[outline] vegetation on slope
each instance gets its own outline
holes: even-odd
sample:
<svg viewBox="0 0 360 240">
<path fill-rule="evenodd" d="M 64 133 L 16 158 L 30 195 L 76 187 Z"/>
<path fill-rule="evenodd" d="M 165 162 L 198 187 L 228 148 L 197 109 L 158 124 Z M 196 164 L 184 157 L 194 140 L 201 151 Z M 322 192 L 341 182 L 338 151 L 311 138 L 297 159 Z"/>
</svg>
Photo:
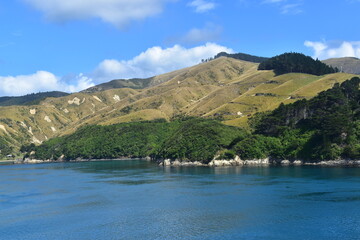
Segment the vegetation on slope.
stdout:
<svg viewBox="0 0 360 240">
<path fill-rule="evenodd" d="M 268 114 L 263 114 L 257 119 L 253 119 L 253 125 L 256 133 L 266 137 L 273 137 L 281 141 L 281 143 L 276 151 L 278 157 L 294 159 L 296 158 L 308 160 L 331 160 L 341 158 L 359 159 L 360 155 L 360 92 L 359 90 L 360 78 L 355 77 L 340 84 L 336 84 L 332 89 L 322 92 L 314 98 L 309 100 L 301 100 L 289 105 L 282 104 L 276 109 Z"/>
<path fill-rule="evenodd" d="M 309 100 L 303 99 L 287 105 L 282 104 L 272 112 L 258 114 L 251 119 L 251 124 L 254 129 L 253 135 L 239 128 L 223 125 L 217 121 L 197 118 L 178 119 L 168 123 L 164 120 L 118 124 L 109 126 L 87 126 L 70 135 L 52 139 L 37 147 L 23 147 L 25 152 L 36 150 L 35 157 L 41 159 L 56 159 L 63 155 L 68 159 L 83 158 L 87 159 L 96 158 L 141 157 L 150 156 L 154 159 L 163 159 L 168 158 L 189 161 L 200 161 L 207 163 L 217 154 L 222 153 L 221 158 L 231 158 L 237 154 L 243 159 L 257 159 L 269 157 L 279 159 L 301 159 L 307 161 L 330 160 L 341 158 L 356 159 L 360 158 L 360 93 L 359 88 L 360 78 L 356 77 L 336 85 L 332 89 L 322 92 L 314 98 Z"/>
<path fill-rule="evenodd" d="M 335 69 L 318 60 L 314 60 L 314 59 L 310 57 L 300 53 L 286 53 L 273 57 L 259 64 L 258 70 L 274 70 L 275 74 L 280 75 L 282 74 L 295 72 L 300 73 L 304 73 L 321 76 L 319 75 L 334 73 L 339 71 L 335 67 Z"/>
<path fill-rule="evenodd" d="M 224 125 L 216 121 L 194 118 L 178 120 L 170 122 L 162 120 L 143 122 L 126 123 L 107 126 L 89 126 L 81 128 L 73 134 L 52 139 L 37 147 L 35 145 L 22 147 L 23 151 L 28 153 L 34 150 L 36 153 L 34 157 L 40 159 L 58 159 L 62 154 L 68 160 L 77 158 L 90 159 L 110 159 L 122 157 L 144 157 L 149 156 L 153 158 L 160 159 L 168 158 L 175 159 L 207 162 L 211 160 L 218 150 L 227 148 L 233 143 L 234 139 L 240 139 L 244 138 L 246 134 L 244 130 L 237 128 Z"/>
<path fill-rule="evenodd" d="M 239 60 L 241 60 L 256 63 L 261 63 L 269 59 L 269 58 L 264 57 L 260 57 L 247 54 L 241 53 L 230 54 L 225 52 L 220 52 L 213 58 L 216 59 L 222 57 L 226 57 L 233 58 Z"/>
<path fill-rule="evenodd" d="M 51 97 L 57 98 L 69 95 L 68 93 L 56 91 L 51 91 L 53 92 L 46 92 L 34 93 L 23 96 L 15 97 L 0 97 L 0 106 L 4 106 L 23 105 L 33 105 L 37 104 L 42 100 L 46 98 Z"/>
</svg>

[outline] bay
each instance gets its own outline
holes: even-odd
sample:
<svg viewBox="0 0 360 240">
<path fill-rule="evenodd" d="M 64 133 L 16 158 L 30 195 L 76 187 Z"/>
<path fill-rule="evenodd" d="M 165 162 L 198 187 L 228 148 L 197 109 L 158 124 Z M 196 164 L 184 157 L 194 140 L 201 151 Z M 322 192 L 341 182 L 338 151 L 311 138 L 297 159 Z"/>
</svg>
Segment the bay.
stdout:
<svg viewBox="0 0 360 240">
<path fill-rule="evenodd" d="M 128 161 L 110 161 L 67 163 L 54 163 L 31 165 L 0 165 L 0 239 L 165 239 L 333 239 L 360 239 L 360 168 L 295 166 L 283 167 L 220 167 L 216 168 L 202 167 L 165 168 L 146 161 L 130 160 Z"/>
</svg>

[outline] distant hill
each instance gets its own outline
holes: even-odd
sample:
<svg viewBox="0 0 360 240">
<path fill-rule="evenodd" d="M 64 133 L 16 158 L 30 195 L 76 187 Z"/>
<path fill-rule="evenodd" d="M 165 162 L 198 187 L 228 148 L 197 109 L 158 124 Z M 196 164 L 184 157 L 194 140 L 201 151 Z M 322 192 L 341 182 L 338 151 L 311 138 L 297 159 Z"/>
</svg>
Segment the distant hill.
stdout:
<svg viewBox="0 0 360 240">
<path fill-rule="evenodd" d="M 260 57 L 247 54 L 242 53 L 230 54 L 229 54 L 225 52 L 219 52 L 214 58 L 216 59 L 221 57 L 225 57 L 234 58 L 234 59 L 246 61 L 256 63 L 261 63 L 267 60 L 269 58 L 264 57 Z"/>
<path fill-rule="evenodd" d="M 346 73 L 355 74 L 360 74 L 360 59 L 353 57 L 346 57 L 342 58 L 333 58 L 322 61 L 323 62 L 326 64 L 337 68 L 341 71 Z"/>
<path fill-rule="evenodd" d="M 0 106 L 4 106 L 23 105 L 33 105 L 37 104 L 42 100 L 49 97 L 55 97 L 53 98 L 63 97 L 69 95 L 68 93 L 56 91 L 52 91 L 50 92 L 44 92 L 29 94 L 24 96 L 14 97 L 0 97 Z"/>
</svg>

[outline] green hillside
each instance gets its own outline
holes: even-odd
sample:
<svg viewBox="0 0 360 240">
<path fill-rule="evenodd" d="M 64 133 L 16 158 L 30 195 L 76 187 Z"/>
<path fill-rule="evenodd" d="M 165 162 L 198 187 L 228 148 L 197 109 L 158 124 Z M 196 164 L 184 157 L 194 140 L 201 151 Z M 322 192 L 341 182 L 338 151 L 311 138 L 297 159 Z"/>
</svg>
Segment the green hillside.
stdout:
<svg viewBox="0 0 360 240">
<path fill-rule="evenodd" d="M 163 159 L 167 158 L 185 161 L 201 161 L 206 163 L 211 160 L 218 151 L 224 148 L 228 148 L 235 139 L 243 139 L 246 135 L 245 131 L 241 129 L 224 125 L 212 120 L 192 118 L 168 122 L 162 120 L 146 122 L 141 122 L 125 123 L 107 126 L 89 126 L 82 128 L 70 135 L 58 138 L 51 139 L 39 147 L 23 147 L 28 152 L 35 151 L 34 157 L 38 159 L 51 159 L 56 160 L 60 158 L 68 160 L 80 158 L 85 159 L 108 159 L 124 157 L 145 157 L 149 156 L 155 159 Z"/>
<path fill-rule="evenodd" d="M 183 161 L 199 161 L 203 163 L 208 163 L 217 156 L 221 159 L 232 158 L 238 155 L 243 159 L 259 159 L 268 157 L 280 160 L 284 159 L 310 161 L 315 161 L 345 159 L 358 159 L 360 155 L 360 92 L 359 88 L 360 78 L 355 77 L 322 92 L 310 100 L 299 100 L 291 104 L 282 104 L 274 110 L 268 113 L 259 113 L 251 118 L 252 134 L 240 128 L 227 126 L 216 121 L 197 118 L 189 118 L 175 119 L 169 122 L 163 120 L 117 124 L 108 126 L 86 126 L 69 135 L 52 139 L 37 147 L 33 146 L 23 147 L 27 153 L 36 152 L 31 157 L 39 159 L 66 160 L 77 159 L 99 159 L 104 158 L 108 159 L 124 157 L 150 157 L 155 160 L 162 160 L 167 159 Z"/>
</svg>

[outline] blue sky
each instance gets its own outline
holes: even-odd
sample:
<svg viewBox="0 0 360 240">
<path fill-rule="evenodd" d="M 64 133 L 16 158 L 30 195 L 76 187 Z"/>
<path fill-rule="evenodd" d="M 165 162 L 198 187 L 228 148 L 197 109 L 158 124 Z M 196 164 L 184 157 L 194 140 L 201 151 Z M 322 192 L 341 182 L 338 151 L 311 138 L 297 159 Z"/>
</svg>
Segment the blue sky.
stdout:
<svg viewBox="0 0 360 240">
<path fill-rule="evenodd" d="M 199 0 L 7 0 L 0 3 L 0 95 L 21 95 L 38 91 L 61 90 L 70 92 L 79 91 L 92 85 L 118 78 L 148 77 L 199 63 L 201 59 L 210 57 L 221 51 L 240 52 L 269 57 L 289 51 L 301 52 L 322 59 L 333 57 L 353 56 L 360 57 L 360 33 L 357 26 L 360 0 Z"/>
</svg>

